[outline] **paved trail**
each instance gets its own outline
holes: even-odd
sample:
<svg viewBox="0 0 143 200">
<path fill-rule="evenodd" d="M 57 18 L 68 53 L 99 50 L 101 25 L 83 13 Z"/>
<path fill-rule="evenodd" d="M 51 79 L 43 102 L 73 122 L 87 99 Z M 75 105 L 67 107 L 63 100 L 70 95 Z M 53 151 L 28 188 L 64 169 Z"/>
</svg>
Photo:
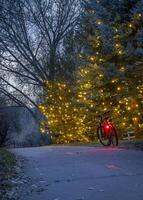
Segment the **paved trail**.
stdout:
<svg viewBox="0 0 143 200">
<path fill-rule="evenodd" d="M 24 170 L 26 175 L 32 178 L 32 182 L 29 188 L 32 192 L 31 192 L 25 196 L 23 195 L 23 200 L 113 200 L 143 200 L 143 152 L 130 150 L 107 148 L 81 147 L 71 147 L 49 146 L 51 147 L 29 148 L 21 149 L 17 149 L 13 150 L 16 154 L 25 157 L 27 160 Z M 25 189 L 23 187 L 23 194 Z"/>
</svg>

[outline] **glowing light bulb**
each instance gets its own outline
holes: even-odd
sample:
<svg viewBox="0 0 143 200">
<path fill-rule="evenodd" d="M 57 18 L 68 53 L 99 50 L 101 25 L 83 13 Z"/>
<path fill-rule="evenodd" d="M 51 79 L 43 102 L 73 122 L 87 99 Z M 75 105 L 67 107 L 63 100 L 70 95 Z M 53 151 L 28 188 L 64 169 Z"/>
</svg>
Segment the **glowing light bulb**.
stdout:
<svg viewBox="0 0 143 200">
<path fill-rule="evenodd" d="M 111 83 L 112 82 L 113 83 L 117 82 L 117 79 L 112 79 Z"/>
<path fill-rule="evenodd" d="M 120 49 L 118 52 L 119 55 L 122 55 L 123 53 Z"/>
<path fill-rule="evenodd" d="M 102 74 L 99 75 L 100 79 L 101 78 L 105 76 Z"/>
<path fill-rule="evenodd" d="M 127 110 L 131 110 L 131 107 L 127 107 Z"/>
<path fill-rule="evenodd" d="M 129 26 L 131 28 L 134 26 L 130 23 Z"/>
<path fill-rule="evenodd" d="M 120 70 L 122 72 L 126 71 L 125 70 L 125 67 L 121 67 Z"/>
<path fill-rule="evenodd" d="M 133 121 L 137 121 L 138 119 L 139 118 L 135 117 L 134 116 Z"/>
<path fill-rule="evenodd" d="M 98 48 L 100 45 L 99 41 L 96 45 Z"/>
<path fill-rule="evenodd" d="M 104 60 L 101 58 L 98 60 L 101 62 Z"/>
<path fill-rule="evenodd" d="M 101 21 L 98 21 L 97 24 L 100 25 L 101 25 Z"/>
<path fill-rule="evenodd" d="M 90 57 L 90 60 L 93 61 L 94 61 L 94 57 Z"/>
<path fill-rule="evenodd" d="M 117 43 L 115 45 L 117 48 L 121 46 L 119 45 L 121 44 Z"/>
</svg>

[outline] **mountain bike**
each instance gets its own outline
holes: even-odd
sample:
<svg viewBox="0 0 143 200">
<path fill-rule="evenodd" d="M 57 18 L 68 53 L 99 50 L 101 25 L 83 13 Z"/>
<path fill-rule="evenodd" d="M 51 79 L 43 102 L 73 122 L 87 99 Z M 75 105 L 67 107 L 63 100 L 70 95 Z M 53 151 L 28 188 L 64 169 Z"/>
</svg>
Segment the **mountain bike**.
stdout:
<svg viewBox="0 0 143 200">
<path fill-rule="evenodd" d="M 97 128 L 97 136 L 100 143 L 104 146 L 108 146 L 112 145 L 114 146 L 118 146 L 118 137 L 116 129 L 112 122 L 112 119 L 108 116 L 106 115 L 109 115 L 110 111 L 109 111 L 107 112 L 106 112 L 102 115 L 99 116 L 100 120 L 99 121 L 99 126 Z"/>
</svg>

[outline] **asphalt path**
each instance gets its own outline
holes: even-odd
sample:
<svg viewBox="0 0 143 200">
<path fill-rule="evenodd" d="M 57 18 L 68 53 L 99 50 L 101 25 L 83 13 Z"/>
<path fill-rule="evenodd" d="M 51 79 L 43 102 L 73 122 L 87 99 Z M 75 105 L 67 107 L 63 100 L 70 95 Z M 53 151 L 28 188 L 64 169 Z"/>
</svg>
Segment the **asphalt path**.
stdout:
<svg viewBox="0 0 143 200">
<path fill-rule="evenodd" d="M 113 200 L 143 200 L 143 151 L 128 150 L 117 148 L 88 147 L 66 146 L 45 146 L 47 147 L 25 148 L 17 149 L 13 150 L 14 153 L 21 156 L 26 159 L 26 161 L 23 169 L 26 176 L 30 178 L 31 182 L 28 186 L 29 192 L 26 193 L 27 188 L 26 184 L 23 188 L 22 196 L 23 200 Z"/>
</svg>

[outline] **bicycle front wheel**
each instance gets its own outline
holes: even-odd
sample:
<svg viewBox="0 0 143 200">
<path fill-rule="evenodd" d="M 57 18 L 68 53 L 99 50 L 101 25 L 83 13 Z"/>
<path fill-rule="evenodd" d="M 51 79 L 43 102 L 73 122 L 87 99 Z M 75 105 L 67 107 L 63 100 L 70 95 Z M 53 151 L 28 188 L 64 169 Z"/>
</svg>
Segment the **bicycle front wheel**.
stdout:
<svg viewBox="0 0 143 200">
<path fill-rule="evenodd" d="M 110 139 L 109 135 L 103 133 L 102 129 L 103 128 L 99 127 L 97 129 L 97 136 L 99 140 L 100 143 L 104 146 L 110 146 L 111 144 L 111 137 Z"/>
<path fill-rule="evenodd" d="M 113 131 L 112 129 L 111 142 L 111 144 L 114 146 L 118 146 L 118 137 L 117 132 L 115 128 L 116 127 L 112 127 Z"/>
</svg>

